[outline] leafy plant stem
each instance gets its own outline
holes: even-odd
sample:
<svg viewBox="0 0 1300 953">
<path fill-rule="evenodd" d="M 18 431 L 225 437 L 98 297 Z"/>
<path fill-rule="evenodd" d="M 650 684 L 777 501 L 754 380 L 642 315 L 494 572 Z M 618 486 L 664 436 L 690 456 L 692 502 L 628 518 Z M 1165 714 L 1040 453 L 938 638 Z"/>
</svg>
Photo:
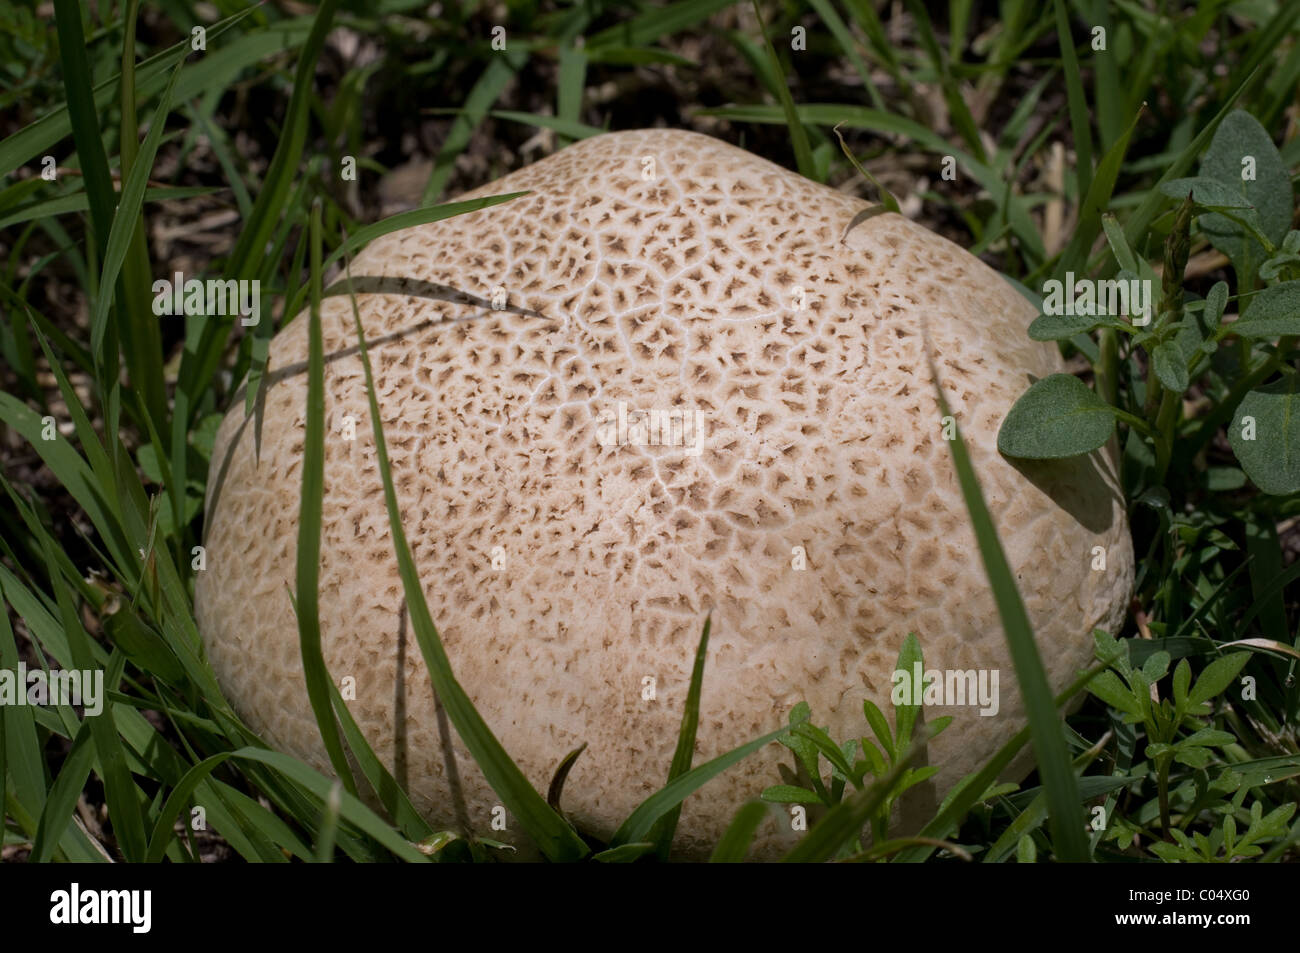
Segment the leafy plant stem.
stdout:
<svg viewBox="0 0 1300 953">
<path fill-rule="evenodd" d="M 1103 328 L 1100 332 L 1099 342 L 1100 356 L 1097 371 L 1097 390 L 1104 400 L 1113 407 L 1117 405 L 1118 395 L 1118 339 L 1114 328 Z"/>
<path fill-rule="evenodd" d="M 1156 433 L 1152 426 L 1145 420 L 1133 414 L 1118 408 L 1112 407 L 1111 412 L 1117 419 L 1128 424 L 1139 432 L 1148 437 L 1154 439 Z"/>
<path fill-rule="evenodd" d="M 1155 484 L 1162 484 L 1168 472 L 1171 459 L 1175 434 L 1174 427 L 1180 402 L 1179 395 L 1169 390 L 1165 390 L 1162 395 L 1155 426 L 1156 438 L 1156 465 Z"/>
<path fill-rule="evenodd" d="M 1168 786 L 1170 769 L 1173 759 L 1173 754 L 1165 754 L 1157 757 L 1157 780 L 1162 829 L 1165 837 L 1168 838 L 1171 824 Z"/>
</svg>

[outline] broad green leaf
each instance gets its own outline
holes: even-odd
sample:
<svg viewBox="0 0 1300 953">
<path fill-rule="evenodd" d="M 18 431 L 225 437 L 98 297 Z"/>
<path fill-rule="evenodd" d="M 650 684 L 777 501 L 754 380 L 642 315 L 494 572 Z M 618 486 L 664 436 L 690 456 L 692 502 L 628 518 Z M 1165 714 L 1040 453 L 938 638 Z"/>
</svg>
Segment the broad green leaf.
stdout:
<svg viewBox="0 0 1300 953">
<path fill-rule="evenodd" d="M 1229 655 L 1216 659 L 1206 666 L 1190 691 L 1188 698 L 1190 705 L 1198 705 L 1219 695 L 1230 685 L 1249 659 L 1249 653 L 1242 652 Z"/>
<path fill-rule="evenodd" d="M 1253 211 L 1254 207 L 1240 192 L 1214 179 L 1202 176 L 1174 179 L 1163 184 L 1159 189 L 1164 195 L 1181 200 L 1191 194 L 1194 203 L 1203 208 Z"/>
<path fill-rule="evenodd" d="M 1229 441 L 1246 474 L 1265 493 L 1281 496 L 1300 492 L 1300 374 L 1292 373 L 1280 380 L 1249 392 L 1241 402 L 1228 432 Z"/>
<path fill-rule="evenodd" d="M 1107 213 L 1102 215 L 1102 225 L 1113 254 L 1120 267 L 1134 273 L 1138 273 L 1139 267 L 1138 261 L 1127 239 L 1113 214 Z"/>
<path fill-rule="evenodd" d="M 1254 117 L 1242 110 L 1234 110 L 1222 121 L 1200 163 L 1200 177 L 1219 181 L 1254 208 L 1261 231 L 1275 246 L 1281 244 L 1289 228 L 1293 210 L 1292 188 L 1288 171 L 1269 135 Z M 1248 259 L 1257 264 L 1265 257 L 1255 239 L 1244 234 L 1240 225 L 1221 215 L 1214 214 L 1201 217 L 1200 228 L 1216 248 L 1228 256 L 1240 270 Z"/>
<path fill-rule="evenodd" d="M 1225 311 L 1228 297 L 1228 284 L 1223 281 L 1217 281 L 1206 296 L 1205 319 L 1208 327 L 1212 329 L 1218 326 Z"/>
<path fill-rule="evenodd" d="M 1111 315 L 1083 315 L 1041 314 L 1031 324 L 1028 330 L 1029 338 L 1038 341 L 1055 341 L 1068 340 L 1078 334 L 1087 332 L 1100 327 L 1110 327 L 1130 330 L 1130 326 Z"/>
<path fill-rule="evenodd" d="M 1288 281 L 1265 289 L 1244 301 L 1246 308 L 1240 319 L 1230 326 L 1232 333 L 1244 338 L 1270 340 L 1278 337 L 1300 334 L 1300 281 Z"/>
<path fill-rule="evenodd" d="M 883 714 L 875 704 L 869 699 L 864 699 L 864 713 L 868 723 L 872 729 L 891 762 L 897 755 L 893 734 Z"/>
<path fill-rule="evenodd" d="M 1017 843 L 1016 851 L 1017 859 L 1017 863 L 1024 863 L 1029 864 L 1036 863 L 1037 859 L 1037 851 L 1032 837 L 1027 835 L 1022 835 Z"/>
<path fill-rule="evenodd" d="M 1300 268 L 1300 231 L 1293 230 L 1289 231 L 1277 253 L 1262 264 L 1258 276 L 1265 281 L 1271 281 L 1278 277 L 1284 270 L 1294 271 Z"/>
<path fill-rule="evenodd" d="M 1198 769 L 1206 767 L 1213 759 L 1212 755 L 1205 747 L 1187 746 L 1179 746 L 1174 749 L 1174 761 Z"/>
<path fill-rule="evenodd" d="M 823 757 L 844 776 L 850 774 L 852 769 L 846 760 L 842 751 L 824 730 L 806 722 L 798 727 L 791 733 L 803 736 L 814 744 Z"/>
<path fill-rule="evenodd" d="M 1151 683 L 1157 682 L 1167 673 L 1171 658 L 1168 652 L 1158 650 L 1148 657 L 1142 667 L 1144 677 Z"/>
<path fill-rule="evenodd" d="M 1181 713 L 1187 708 L 1190 679 L 1190 665 L 1186 658 L 1180 660 L 1174 671 L 1173 684 L 1175 710 Z"/>
<path fill-rule="evenodd" d="M 1178 745 L 1187 746 L 1198 746 L 1219 747 L 1235 743 L 1237 739 L 1235 735 L 1221 730 L 1206 728 L 1197 731 L 1180 741 Z"/>
<path fill-rule="evenodd" d="M 1088 690 L 1112 707 L 1126 714 L 1137 716 L 1142 712 L 1134 700 L 1132 691 L 1124 685 L 1113 672 L 1106 671 L 1097 675 L 1088 686 Z"/>
<path fill-rule="evenodd" d="M 1189 387 L 1188 369 L 1184 352 L 1177 342 L 1171 340 L 1158 345 L 1151 354 L 1156 376 L 1165 387 L 1177 394 L 1183 393 Z"/>
<path fill-rule="evenodd" d="M 1115 419 L 1109 406 L 1083 382 L 1071 375 L 1059 373 L 1037 381 L 1020 397 L 1007 415 L 999 432 L 998 445 L 1000 452 L 1012 457 L 1032 459 L 1056 459 L 1088 453 L 1104 445 L 1114 431 Z"/>
</svg>

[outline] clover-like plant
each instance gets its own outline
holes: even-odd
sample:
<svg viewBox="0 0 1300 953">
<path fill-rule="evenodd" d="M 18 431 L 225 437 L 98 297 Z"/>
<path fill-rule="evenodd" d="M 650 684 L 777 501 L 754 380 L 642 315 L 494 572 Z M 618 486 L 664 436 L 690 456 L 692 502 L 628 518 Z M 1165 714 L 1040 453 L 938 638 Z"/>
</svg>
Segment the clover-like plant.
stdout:
<svg viewBox="0 0 1300 953">
<path fill-rule="evenodd" d="M 1263 852 L 1260 841 L 1284 837 L 1287 832 L 1287 824 L 1297 807 L 1295 803 L 1285 804 L 1264 815 L 1262 802 L 1254 801 L 1250 809 L 1250 822 L 1246 831 L 1238 838 L 1236 821 L 1232 815 L 1225 816 L 1221 827 L 1213 830 L 1208 834 L 1196 833 L 1189 835 L 1178 829 L 1170 831 L 1176 843 L 1154 843 L 1151 850 L 1165 861 L 1202 863 L 1231 862 L 1237 858 L 1255 857 Z"/>
<path fill-rule="evenodd" d="M 766 788 L 760 798 L 770 802 L 831 807 L 841 803 L 848 785 L 862 792 L 874 781 L 882 781 L 912 757 L 912 741 L 921 711 L 921 702 L 897 705 L 896 729 L 892 729 L 880 708 L 868 699 L 864 701 L 864 716 L 877 742 L 863 736 L 835 744 L 826 728 L 810 723 L 811 712 L 807 702 L 801 702 L 790 711 L 791 730 L 777 740 L 795 754 L 801 784 L 781 784 Z M 931 778 L 939 769 L 933 765 L 906 766 L 870 818 L 873 842 L 878 845 L 885 841 L 891 809 L 903 793 Z M 916 665 L 923 669 L 923 652 L 915 633 L 909 633 L 901 647 L 895 671 L 911 673 Z M 924 727 L 927 742 L 943 731 L 953 720 L 947 715 Z M 840 856 L 849 856 L 864 851 L 860 840 L 843 844 Z M 824 778 L 820 759 L 825 758 L 829 768 L 829 778 Z"/>
<path fill-rule="evenodd" d="M 1193 684 L 1188 659 L 1181 659 L 1173 671 L 1171 697 L 1160 698 L 1152 687 L 1168 673 L 1171 658 L 1168 652 L 1158 651 L 1151 654 L 1139 668 L 1122 655 L 1112 665 L 1113 670 L 1099 673 L 1088 686 L 1089 691 L 1121 713 L 1125 724 L 1143 724 L 1147 739 L 1146 756 L 1152 761 L 1156 774 L 1162 826 L 1167 832 L 1170 828 L 1169 785 L 1170 769 L 1175 762 L 1194 768 L 1205 768 L 1212 761 L 1211 749 L 1235 743 L 1236 737 L 1228 732 L 1217 730 L 1203 720 L 1212 713 L 1211 702 L 1232 683 L 1249 658 L 1249 653 L 1239 652 L 1220 657 L 1209 663 Z M 1096 632 L 1097 657 L 1114 656 L 1115 642 L 1107 634 Z"/>
<path fill-rule="evenodd" d="M 1103 447 L 1120 421 L 1130 428 L 1125 448 L 1126 484 L 1144 489 L 1163 486 L 1171 473 L 1185 473 L 1221 427 L 1228 423 L 1228 440 L 1246 475 L 1268 495 L 1300 493 L 1300 379 L 1290 365 L 1300 333 L 1300 233 L 1289 231 L 1294 206 L 1291 181 L 1282 157 L 1263 127 L 1240 109 L 1224 117 L 1203 157 L 1198 176 L 1168 179 L 1159 191 L 1183 202 L 1168 218 L 1161 274 L 1135 249 L 1112 215 L 1101 218 L 1114 262 L 1098 264 L 1100 279 L 1075 303 L 1075 273 L 1065 272 L 1064 295 L 1053 289 L 1028 334 L 1036 340 L 1070 341 L 1083 352 L 1096 354 L 1097 390 L 1069 374 L 1054 374 L 1034 382 L 1008 413 L 999 432 L 999 449 L 1009 456 L 1032 459 L 1066 458 Z M 1220 280 L 1200 299 L 1184 289 L 1183 278 L 1192 242 L 1199 234 L 1233 265 L 1235 288 Z M 1203 380 L 1209 411 L 1198 420 L 1185 414 L 1185 403 Z M 1126 301 L 1130 321 L 1103 304 Z M 1232 320 L 1227 311 L 1232 304 L 1240 314 Z M 1098 345 L 1086 336 L 1099 331 Z"/>
</svg>

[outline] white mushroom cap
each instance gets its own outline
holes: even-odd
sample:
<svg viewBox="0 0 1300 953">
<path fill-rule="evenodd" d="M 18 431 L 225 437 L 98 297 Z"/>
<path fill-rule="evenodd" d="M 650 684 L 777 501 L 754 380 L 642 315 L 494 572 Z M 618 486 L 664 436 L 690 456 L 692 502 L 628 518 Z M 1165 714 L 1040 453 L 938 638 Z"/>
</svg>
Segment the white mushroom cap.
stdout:
<svg viewBox="0 0 1300 953">
<path fill-rule="evenodd" d="M 1031 380 L 1063 369 L 1057 350 L 1024 334 L 1036 312 L 999 275 L 956 245 L 895 214 L 860 216 L 870 206 L 705 135 L 646 129 L 592 137 L 465 196 L 532 190 L 514 202 L 379 238 L 352 262 L 405 529 L 455 674 L 502 743 L 541 792 L 565 753 L 588 742 L 564 786 L 563 809 L 580 828 L 605 837 L 667 778 L 702 622 L 713 612 L 695 764 L 780 726 L 801 699 L 837 741 L 868 734 L 861 703 L 869 697 L 892 718 L 891 675 L 902 638 L 916 631 L 929 669 L 1000 669 L 1001 709 L 991 718 L 968 706 L 927 710 L 957 720 L 929 746 L 940 791 L 981 764 L 1025 722 L 1006 644 L 951 462 L 923 347 L 923 326 L 1033 624 L 1051 684 L 1060 689 L 1091 659 L 1093 627 L 1117 630 L 1132 585 L 1133 559 L 1121 496 L 1106 455 L 1017 466 L 996 453 L 999 423 Z M 327 433 L 320 606 L 324 657 L 334 679 L 356 678 L 351 710 L 368 739 L 435 825 L 454 826 L 459 812 L 486 835 L 497 798 L 436 706 L 418 647 L 407 631 L 348 298 L 336 295 L 323 304 Z M 305 417 L 307 321 L 294 320 L 273 339 L 259 455 L 239 397 L 217 437 L 207 508 L 208 569 L 197 578 L 197 612 L 205 646 L 222 688 L 254 731 L 325 772 L 330 770 L 306 695 L 291 603 Z M 708 852 L 740 803 L 780 780 L 790 752 L 771 744 L 686 800 L 676 843 L 686 857 Z M 601 446 L 598 430 L 622 401 L 629 411 L 699 410 L 704 424 L 699 456 L 680 446 Z M 766 856 L 799 837 L 774 816 L 759 835 Z M 448 785 L 447 753 L 454 752 L 458 795 Z M 487 305 L 498 286 L 508 294 L 506 311 Z M 1106 570 L 1092 570 L 1094 546 L 1105 548 Z M 522 838 L 516 821 L 490 837 Z"/>
</svg>

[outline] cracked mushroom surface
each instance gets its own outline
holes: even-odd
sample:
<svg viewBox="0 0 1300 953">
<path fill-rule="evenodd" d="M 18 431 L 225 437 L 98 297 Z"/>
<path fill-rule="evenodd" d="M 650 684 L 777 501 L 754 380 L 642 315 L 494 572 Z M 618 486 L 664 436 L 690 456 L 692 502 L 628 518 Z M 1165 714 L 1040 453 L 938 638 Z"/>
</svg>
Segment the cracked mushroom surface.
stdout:
<svg viewBox="0 0 1300 953">
<path fill-rule="evenodd" d="M 1000 457 L 995 440 L 1003 416 L 1032 380 L 1063 369 L 1056 347 L 1026 337 L 1035 310 L 996 272 L 941 236 L 718 140 L 691 132 L 647 130 L 593 136 L 461 198 L 531 190 L 512 202 L 378 238 L 351 263 L 406 534 L 457 679 L 529 780 L 543 793 L 564 754 L 587 742 L 565 784 L 562 809 L 579 828 L 604 838 L 667 778 L 702 623 L 712 613 L 695 764 L 781 726 L 801 699 L 837 741 L 866 734 L 864 697 L 893 717 L 891 673 L 904 636 L 917 632 L 928 669 L 999 669 L 1001 698 L 994 717 L 971 705 L 926 708 L 925 718 L 956 718 L 929 746 L 938 797 L 1026 724 L 1010 658 L 951 461 L 925 353 L 925 336 L 1022 592 L 1052 687 L 1060 690 L 1091 659 L 1093 627 L 1116 631 L 1132 585 L 1133 556 L 1113 463 L 1106 454 L 1029 465 Z M 438 705 L 403 607 L 349 300 L 338 294 L 323 301 L 326 432 L 320 611 L 324 657 L 334 680 L 356 679 L 350 710 L 380 756 L 432 823 L 524 843 L 517 821 L 490 832 L 491 809 L 499 803 Z M 331 773 L 306 694 L 292 603 L 307 384 L 307 320 L 293 320 L 272 339 L 260 437 L 238 394 L 217 436 L 206 505 L 207 570 L 197 575 L 197 614 L 206 652 L 235 710 L 271 744 Z M 742 802 L 781 780 L 791 753 L 772 743 L 686 800 L 674 846 L 682 857 L 705 856 Z M 775 811 L 762 826 L 753 856 L 769 857 L 797 840 L 788 816 Z"/>
</svg>

